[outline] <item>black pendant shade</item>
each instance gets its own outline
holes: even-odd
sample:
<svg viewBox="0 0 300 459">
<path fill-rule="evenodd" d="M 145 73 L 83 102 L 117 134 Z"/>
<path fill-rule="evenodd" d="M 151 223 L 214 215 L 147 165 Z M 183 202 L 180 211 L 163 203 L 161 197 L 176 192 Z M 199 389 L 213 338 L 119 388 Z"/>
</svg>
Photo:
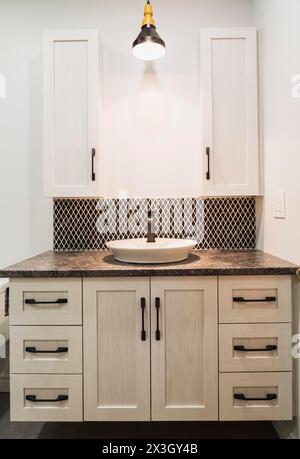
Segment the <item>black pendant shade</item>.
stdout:
<svg viewBox="0 0 300 459">
<path fill-rule="evenodd" d="M 148 41 L 151 42 L 156 43 L 164 47 L 165 49 L 165 43 L 161 38 L 157 31 L 155 26 L 153 25 L 148 24 L 143 26 L 140 33 L 134 42 L 132 46 L 135 47 L 136 45 L 144 43 Z"/>
</svg>

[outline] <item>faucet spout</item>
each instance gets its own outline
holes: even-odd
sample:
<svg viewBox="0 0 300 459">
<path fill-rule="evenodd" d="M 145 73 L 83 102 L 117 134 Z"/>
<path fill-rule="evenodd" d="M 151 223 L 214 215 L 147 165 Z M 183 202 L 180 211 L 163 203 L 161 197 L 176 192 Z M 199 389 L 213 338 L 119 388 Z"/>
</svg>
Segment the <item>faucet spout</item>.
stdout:
<svg viewBox="0 0 300 459">
<path fill-rule="evenodd" d="M 155 233 L 152 232 L 153 222 L 154 218 L 153 220 L 152 210 L 148 211 L 147 224 L 147 243 L 155 243 L 156 241 L 155 237 L 156 237 Z"/>
</svg>

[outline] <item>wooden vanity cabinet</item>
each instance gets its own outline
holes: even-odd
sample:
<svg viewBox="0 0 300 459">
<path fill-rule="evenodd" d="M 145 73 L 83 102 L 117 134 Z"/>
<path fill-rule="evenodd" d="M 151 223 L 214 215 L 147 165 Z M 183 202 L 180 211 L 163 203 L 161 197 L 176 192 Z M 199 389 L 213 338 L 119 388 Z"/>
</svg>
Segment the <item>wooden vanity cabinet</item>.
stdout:
<svg viewBox="0 0 300 459">
<path fill-rule="evenodd" d="M 181 278 L 169 277 L 153 279 L 146 279 L 84 279 L 83 285 L 84 299 L 84 379 L 85 421 L 121 420 L 218 420 L 217 345 L 217 278 L 213 277 Z"/>
<path fill-rule="evenodd" d="M 177 276 L 173 277 L 147 277 L 48 279 L 11 279 L 10 325 L 11 347 L 11 421 L 129 421 L 290 420 L 292 416 L 291 301 L 291 276 Z"/>
</svg>

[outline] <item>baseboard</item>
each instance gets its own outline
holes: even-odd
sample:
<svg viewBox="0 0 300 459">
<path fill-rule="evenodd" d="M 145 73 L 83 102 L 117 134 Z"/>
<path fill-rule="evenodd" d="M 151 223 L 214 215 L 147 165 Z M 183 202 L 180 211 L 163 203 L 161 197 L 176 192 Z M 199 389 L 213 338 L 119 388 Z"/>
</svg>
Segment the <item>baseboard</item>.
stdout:
<svg viewBox="0 0 300 459">
<path fill-rule="evenodd" d="M 290 427 L 291 422 L 281 421 L 277 421 L 272 423 L 280 439 L 297 439 L 297 437 L 293 429 L 292 431 Z"/>
<path fill-rule="evenodd" d="M 0 392 L 9 392 L 9 379 L 8 377 L 6 378 L 1 378 L 0 381 Z"/>
</svg>

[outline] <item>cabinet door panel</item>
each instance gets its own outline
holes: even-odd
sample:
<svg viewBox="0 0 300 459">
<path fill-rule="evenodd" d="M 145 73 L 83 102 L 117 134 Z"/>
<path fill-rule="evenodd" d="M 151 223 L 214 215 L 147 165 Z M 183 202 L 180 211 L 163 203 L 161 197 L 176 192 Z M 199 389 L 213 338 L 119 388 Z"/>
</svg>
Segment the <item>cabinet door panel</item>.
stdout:
<svg viewBox="0 0 300 459">
<path fill-rule="evenodd" d="M 258 166 L 258 111 L 256 30 L 251 28 L 235 29 L 203 29 L 201 33 L 201 98 L 204 170 L 204 193 L 208 195 L 255 195 L 259 193 Z M 205 175 L 209 170 L 209 175 Z"/>
<path fill-rule="evenodd" d="M 152 336 L 151 352 L 152 384 L 152 420 L 214 420 L 218 419 L 217 346 L 217 278 L 160 278 L 151 280 L 151 296 L 152 308 L 151 312 Z M 157 297 L 160 302 L 158 317 L 160 337 L 157 341 Z"/>
<path fill-rule="evenodd" d="M 44 180 L 44 187 L 46 196 L 62 197 L 93 196 L 98 194 L 98 173 L 93 181 L 92 172 L 92 149 L 98 150 L 98 125 L 99 61 L 98 36 L 96 31 L 55 31 L 45 32 L 44 39 Z"/>
<path fill-rule="evenodd" d="M 149 279 L 108 279 L 102 280 L 84 279 L 84 367 L 85 393 L 85 420 L 89 421 L 106 420 L 124 421 L 126 420 L 150 420 L 150 355 L 149 314 Z M 142 328 L 142 298 L 145 298 L 144 323 L 146 334 L 146 339 L 142 340 L 141 332 Z"/>
</svg>

